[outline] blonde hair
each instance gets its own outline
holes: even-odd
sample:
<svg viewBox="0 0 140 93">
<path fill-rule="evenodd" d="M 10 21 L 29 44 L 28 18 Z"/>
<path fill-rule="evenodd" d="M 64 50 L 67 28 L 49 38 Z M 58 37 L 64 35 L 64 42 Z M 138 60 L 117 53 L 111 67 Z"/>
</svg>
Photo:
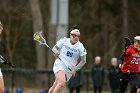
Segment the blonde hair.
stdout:
<svg viewBox="0 0 140 93">
<path fill-rule="evenodd" d="M 116 59 L 115 57 L 111 59 L 111 62 L 117 62 L 117 57 Z"/>
<path fill-rule="evenodd" d="M 101 57 L 100 56 L 96 56 L 95 59 L 96 60 L 101 60 Z"/>
<path fill-rule="evenodd" d="M 118 66 L 117 58 L 113 57 L 111 60 L 111 65 L 116 66 L 114 67 Z"/>
</svg>

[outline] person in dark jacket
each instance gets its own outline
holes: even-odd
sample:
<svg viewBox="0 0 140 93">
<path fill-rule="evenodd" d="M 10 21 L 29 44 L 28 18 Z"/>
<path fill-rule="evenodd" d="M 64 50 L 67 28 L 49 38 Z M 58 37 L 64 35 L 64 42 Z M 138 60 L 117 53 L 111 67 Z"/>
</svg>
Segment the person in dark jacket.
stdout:
<svg viewBox="0 0 140 93">
<path fill-rule="evenodd" d="M 83 83 L 83 73 L 81 69 L 78 71 L 77 71 L 75 76 L 72 76 L 68 83 L 69 89 L 69 93 L 73 93 L 75 89 L 76 91 L 76 93 L 80 93 L 80 89 Z"/>
<path fill-rule="evenodd" d="M 108 71 L 108 75 L 110 87 L 111 89 L 111 93 L 118 93 L 119 91 L 120 81 L 120 77 L 121 73 L 117 60 L 117 58 L 112 58 L 111 61 L 111 65 Z"/>
<path fill-rule="evenodd" d="M 93 85 L 94 93 L 100 92 L 99 93 L 103 92 L 102 91 L 102 89 L 104 81 L 104 68 L 102 64 L 101 63 L 101 58 L 102 57 L 99 56 L 95 57 L 95 63 L 92 65 L 91 70 L 91 78 L 93 82 Z"/>
</svg>

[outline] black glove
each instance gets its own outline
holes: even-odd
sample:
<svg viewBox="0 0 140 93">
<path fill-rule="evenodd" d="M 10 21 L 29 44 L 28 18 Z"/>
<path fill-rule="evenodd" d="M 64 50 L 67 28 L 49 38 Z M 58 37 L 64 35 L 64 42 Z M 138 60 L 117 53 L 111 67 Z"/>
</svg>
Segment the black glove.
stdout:
<svg viewBox="0 0 140 93">
<path fill-rule="evenodd" d="M 14 66 L 11 62 L 3 61 L 5 62 L 1 63 L 9 66 L 13 68 Z"/>
<path fill-rule="evenodd" d="M 16 67 L 10 62 L 8 62 L 8 65 L 13 68 L 14 67 Z"/>
<path fill-rule="evenodd" d="M 3 64 L 7 65 L 13 68 L 14 66 L 12 63 L 7 61 L 0 55 L 0 59 L 2 63 Z"/>
<path fill-rule="evenodd" d="M 0 55 L 0 62 L 3 63 L 5 62 L 4 58 L 2 58 L 4 57 Z"/>
</svg>

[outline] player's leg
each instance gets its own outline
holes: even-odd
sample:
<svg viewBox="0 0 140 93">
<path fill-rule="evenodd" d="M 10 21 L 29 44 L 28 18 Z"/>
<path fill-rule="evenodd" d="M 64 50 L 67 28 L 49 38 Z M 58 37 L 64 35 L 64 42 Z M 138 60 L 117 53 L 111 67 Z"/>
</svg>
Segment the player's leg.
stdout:
<svg viewBox="0 0 140 93">
<path fill-rule="evenodd" d="M 140 93 L 140 73 L 139 75 L 139 82 L 138 86 L 137 93 Z"/>
<path fill-rule="evenodd" d="M 53 93 L 60 93 L 61 89 L 62 90 L 66 83 L 66 77 L 64 71 L 61 70 L 59 71 L 55 74 L 56 78 L 56 82 L 57 82 L 55 87 L 53 91 Z"/>
<path fill-rule="evenodd" d="M 3 76 L 0 76 L 0 93 L 4 93 L 4 83 Z"/>
<path fill-rule="evenodd" d="M 73 93 L 74 89 L 73 87 L 70 87 L 69 93 Z"/>
<path fill-rule="evenodd" d="M 82 87 L 79 86 L 77 87 L 76 88 L 76 93 L 80 93 L 80 88 Z"/>
<path fill-rule="evenodd" d="M 129 93 L 136 93 L 137 91 L 137 90 L 139 83 L 139 78 L 136 74 L 136 76 L 132 78 L 130 83 L 131 85 L 131 92 Z"/>
<path fill-rule="evenodd" d="M 120 82 L 120 88 L 119 93 L 125 93 L 127 85 L 128 85 L 129 80 L 127 79 L 122 79 Z"/>
<path fill-rule="evenodd" d="M 139 85 L 137 91 L 137 93 L 140 93 L 140 82 L 139 80 Z"/>
<path fill-rule="evenodd" d="M 94 93 L 97 93 L 97 86 L 94 86 Z"/>
<path fill-rule="evenodd" d="M 99 86 L 98 90 L 99 88 L 99 93 L 102 93 L 102 86 Z"/>
<path fill-rule="evenodd" d="M 140 93 L 140 88 L 138 88 L 136 93 Z"/>
<path fill-rule="evenodd" d="M 54 82 L 52 87 L 49 89 L 48 93 L 53 93 L 53 91 L 55 87 L 57 82 L 56 83 L 56 79 L 55 82 Z"/>
</svg>

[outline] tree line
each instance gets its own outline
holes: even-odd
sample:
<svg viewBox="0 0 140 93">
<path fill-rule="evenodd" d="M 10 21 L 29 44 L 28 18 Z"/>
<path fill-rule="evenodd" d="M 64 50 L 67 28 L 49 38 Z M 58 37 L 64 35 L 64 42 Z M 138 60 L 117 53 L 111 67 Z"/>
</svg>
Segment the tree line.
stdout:
<svg viewBox="0 0 140 93">
<path fill-rule="evenodd" d="M 107 68 L 110 64 L 110 60 L 113 56 L 119 58 L 121 51 L 124 47 L 123 37 L 127 36 L 131 38 L 136 35 L 139 31 L 140 27 L 139 28 L 140 20 L 139 16 L 140 14 L 140 5 L 139 0 L 120 0 L 122 1 L 116 0 L 69 0 L 69 24 L 68 26 L 70 31 L 72 26 L 76 24 L 81 32 L 81 36 L 80 39 L 82 43 L 84 43 L 86 49 L 88 54 L 87 57 L 87 64 L 85 68 L 88 68 L 93 61 L 94 63 L 94 56 L 101 56 L 103 60 L 103 65 L 104 63 Z M 33 41 L 33 36 L 34 32 L 42 30 L 46 39 L 51 47 L 55 44 L 56 34 L 56 28 L 50 24 L 51 12 L 51 0 L 0 0 L 0 19 L 4 26 L 4 33 L 1 37 L 0 53 L 4 55 L 7 59 L 14 63 L 17 67 L 22 68 L 35 68 L 39 69 L 52 68 L 52 63 L 53 65 L 54 58 L 47 48 L 40 46 Z"/>
</svg>

